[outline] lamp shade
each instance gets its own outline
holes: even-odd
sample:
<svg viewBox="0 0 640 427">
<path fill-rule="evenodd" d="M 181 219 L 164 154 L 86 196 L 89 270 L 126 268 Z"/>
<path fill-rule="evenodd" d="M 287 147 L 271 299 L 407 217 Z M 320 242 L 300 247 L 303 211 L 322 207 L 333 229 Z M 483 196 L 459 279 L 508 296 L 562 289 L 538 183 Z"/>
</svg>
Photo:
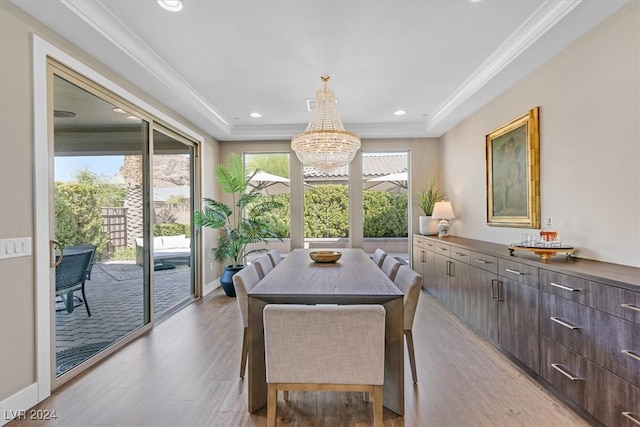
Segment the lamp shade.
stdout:
<svg viewBox="0 0 640 427">
<path fill-rule="evenodd" d="M 442 201 L 440 202 L 436 202 L 433 209 L 432 214 L 432 218 L 439 219 L 451 219 L 455 218 L 455 217 L 451 203 L 448 201 Z"/>
</svg>

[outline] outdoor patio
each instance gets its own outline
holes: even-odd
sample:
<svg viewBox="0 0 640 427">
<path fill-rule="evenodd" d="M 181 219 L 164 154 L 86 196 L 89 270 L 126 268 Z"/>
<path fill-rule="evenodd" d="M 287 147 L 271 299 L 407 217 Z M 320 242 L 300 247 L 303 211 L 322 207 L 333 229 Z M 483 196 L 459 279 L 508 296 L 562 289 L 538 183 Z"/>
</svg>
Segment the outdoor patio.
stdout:
<svg viewBox="0 0 640 427">
<path fill-rule="evenodd" d="M 70 313 L 63 309 L 56 312 L 56 363 L 58 375 L 77 365 L 143 325 L 143 268 L 133 263 L 119 262 L 117 263 L 98 263 L 93 266 L 90 280 L 85 281 L 85 290 L 92 317 L 88 317 L 84 304 L 78 306 Z M 190 267 L 177 265 L 174 269 L 154 271 L 155 297 L 154 314 L 159 314 L 191 295 L 190 284 Z M 56 308 L 62 308 L 59 302 Z M 75 293 L 80 296 L 80 292 Z"/>
</svg>

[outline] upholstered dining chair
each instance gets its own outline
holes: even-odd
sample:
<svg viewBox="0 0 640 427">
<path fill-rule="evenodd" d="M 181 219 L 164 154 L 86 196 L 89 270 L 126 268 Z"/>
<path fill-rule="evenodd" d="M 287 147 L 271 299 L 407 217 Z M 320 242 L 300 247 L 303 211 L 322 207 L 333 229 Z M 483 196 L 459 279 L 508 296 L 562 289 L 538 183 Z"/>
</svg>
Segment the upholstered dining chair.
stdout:
<svg viewBox="0 0 640 427">
<path fill-rule="evenodd" d="M 274 268 L 281 262 L 282 258 L 280 253 L 277 249 L 273 249 L 267 252 L 267 254 L 271 261 Z"/>
<path fill-rule="evenodd" d="M 260 280 L 262 280 L 274 267 L 270 257 L 265 254 L 257 258 L 253 263 L 256 267 Z"/>
<path fill-rule="evenodd" d="M 392 256 L 388 256 L 383 259 L 381 270 L 386 274 L 389 279 L 393 281 L 396 275 L 399 268 L 402 264 Z"/>
<path fill-rule="evenodd" d="M 380 305 L 337 305 L 333 306 L 313 305 L 271 304 L 266 306 L 263 313 L 265 344 L 266 381 L 268 386 L 267 397 L 267 426 L 274 427 L 276 421 L 277 391 L 283 390 L 287 400 L 289 390 L 352 391 L 369 393 L 373 396 L 374 416 L 374 426 L 383 426 L 383 410 L 382 405 L 384 374 L 385 330 L 385 309 Z"/>
<path fill-rule="evenodd" d="M 414 349 L 412 334 L 412 328 L 423 279 L 421 275 L 416 272 L 406 265 L 402 265 L 398 270 L 394 280 L 395 285 L 403 292 L 404 296 L 403 300 L 404 310 L 404 335 L 405 335 L 413 382 L 417 384 L 417 376 Z"/>
<path fill-rule="evenodd" d="M 377 248 L 374 253 L 373 257 L 372 258 L 373 262 L 379 267 L 381 268 L 383 262 L 387 255 L 387 253 L 383 250 L 379 248 Z"/>
<path fill-rule="evenodd" d="M 244 378 L 248 352 L 248 293 L 260 280 L 257 270 L 253 264 L 250 264 L 237 273 L 232 278 L 243 326 L 243 339 L 241 356 L 240 377 Z"/>
</svg>

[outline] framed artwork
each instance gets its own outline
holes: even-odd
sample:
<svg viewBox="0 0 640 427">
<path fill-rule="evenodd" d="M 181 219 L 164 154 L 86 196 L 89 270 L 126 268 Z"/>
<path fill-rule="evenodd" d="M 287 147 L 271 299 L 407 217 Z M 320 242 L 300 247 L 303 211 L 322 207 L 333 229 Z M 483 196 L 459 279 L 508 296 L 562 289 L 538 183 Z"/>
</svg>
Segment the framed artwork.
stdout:
<svg viewBox="0 0 640 427">
<path fill-rule="evenodd" d="M 486 171 L 487 205 L 487 224 L 491 226 L 498 226 L 532 228 L 540 228 L 539 165 L 539 106 L 535 108 L 486 135 Z"/>
</svg>

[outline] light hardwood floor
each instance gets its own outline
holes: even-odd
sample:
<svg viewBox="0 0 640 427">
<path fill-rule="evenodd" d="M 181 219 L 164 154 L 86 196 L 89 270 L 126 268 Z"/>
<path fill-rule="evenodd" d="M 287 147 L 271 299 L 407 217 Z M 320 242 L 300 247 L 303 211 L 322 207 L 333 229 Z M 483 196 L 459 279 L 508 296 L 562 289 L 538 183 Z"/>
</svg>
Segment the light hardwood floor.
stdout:
<svg viewBox="0 0 640 427">
<path fill-rule="evenodd" d="M 55 411 L 57 418 L 51 421 L 13 420 L 9 426 L 266 426 L 266 409 L 250 415 L 247 411 L 246 380 L 239 379 L 239 365 L 242 337 L 242 328 L 236 301 L 217 290 L 160 323 L 147 335 L 137 340 L 61 388 L 34 409 Z M 384 426 L 519 426 L 587 426 L 586 422 L 513 364 L 501 353 L 480 338 L 423 292 L 420 298 L 413 330 L 419 383 L 413 384 L 405 351 L 405 417 L 400 417 L 386 409 L 384 414 Z M 329 426 L 366 426 L 372 423 L 372 405 L 363 401 L 362 393 L 291 392 L 289 402 L 278 400 L 278 425 Z"/>
</svg>

